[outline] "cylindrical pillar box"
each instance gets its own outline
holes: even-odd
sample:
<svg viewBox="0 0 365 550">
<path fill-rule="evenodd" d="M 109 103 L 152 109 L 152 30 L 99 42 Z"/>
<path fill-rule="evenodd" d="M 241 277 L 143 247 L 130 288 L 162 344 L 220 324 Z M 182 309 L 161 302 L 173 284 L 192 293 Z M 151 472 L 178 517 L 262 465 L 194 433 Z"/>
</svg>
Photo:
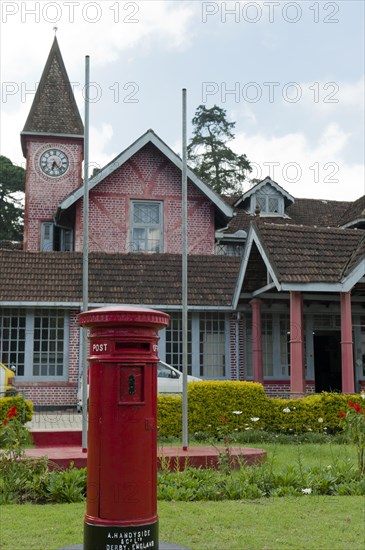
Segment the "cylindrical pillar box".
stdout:
<svg viewBox="0 0 365 550">
<path fill-rule="evenodd" d="M 169 315 L 152 309 L 132 307 L 104 307 L 79 314 L 79 324 L 89 329 L 90 350 L 89 359 L 89 404 L 87 478 L 87 506 L 84 528 L 84 550 L 96 550 L 158 548 L 157 482 L 157 394 L 158 330 L 167 326 L 169 322 Z"/>
</svg>

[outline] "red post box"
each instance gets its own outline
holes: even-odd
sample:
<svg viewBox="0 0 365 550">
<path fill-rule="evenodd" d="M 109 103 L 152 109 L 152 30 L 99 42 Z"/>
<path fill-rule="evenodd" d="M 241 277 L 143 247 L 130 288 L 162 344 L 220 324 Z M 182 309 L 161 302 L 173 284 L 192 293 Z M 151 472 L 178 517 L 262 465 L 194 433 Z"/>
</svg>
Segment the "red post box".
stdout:
<svg viewBox="0 0 365 550">
<path fill-rule="evenodd" d="M 89 361 L 89 406 L 87 478 L 87 506 L 84 528 L 84 550 L 131 550 L 158 549 L 157 484 L 157 394 L 158 330 L 168 325 L 170 319 L 167 314 L 147 308 L 127 307 L 104 307 L 79 314 L 79 324 L 89 329 L 90 350 Z"/>
</svg>

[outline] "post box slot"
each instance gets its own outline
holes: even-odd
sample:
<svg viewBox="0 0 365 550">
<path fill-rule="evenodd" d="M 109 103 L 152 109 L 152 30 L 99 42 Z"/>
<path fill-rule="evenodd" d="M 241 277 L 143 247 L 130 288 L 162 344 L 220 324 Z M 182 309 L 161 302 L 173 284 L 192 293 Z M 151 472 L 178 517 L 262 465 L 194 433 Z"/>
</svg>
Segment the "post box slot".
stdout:
<svg viewBox="0 0 365 550">
<path fill-rule="evenodd" d="M 127 350 L 131 350 L 133 349 L 148 352 L 150 351 L 150 345 L 149 343 L 139 342 L 115 342 L 115 351 Z"/>
<path fill-rule="evenodd" d="M 120 369 L 120 381 L 119 400 L 119 404 L 123 405 L 132 404 L 140 404 L 144 403 L 144 366 L 129 366 L 131 367 L 121 366 Z"/>
</svg>

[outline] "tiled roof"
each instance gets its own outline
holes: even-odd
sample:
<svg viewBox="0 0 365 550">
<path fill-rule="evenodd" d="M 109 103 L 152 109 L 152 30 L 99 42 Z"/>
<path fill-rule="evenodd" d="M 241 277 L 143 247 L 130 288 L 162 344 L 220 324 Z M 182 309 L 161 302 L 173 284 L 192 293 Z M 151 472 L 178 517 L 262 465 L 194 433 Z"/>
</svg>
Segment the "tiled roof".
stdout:
<svg viewBox="0 0 365 550">
<path fill-rule="evenodd" d="M 55 38 L 33 101 L 32 106 L 23 130 L 22 134 L 33 133 L 62 134 L 83 135 L 84 130 L 83 125 L 74 96 L 67 74 L 58 43 L 56 38 Z"/>
<path fill-rule="evenodd" d="M 365 219 L 365 194 L 362 197 L 350 204 L 342 216 L 339 221 L 339 225 L 343 226 L 352 222 L 356 221 L 360 219 Z"/>
<path fill-rule="evenodd" d="M 259 224 L 254 225 L 255 230 L 275 269 L 280 282 L 302 283 L 317 282 L 338 283 L 360 260 L 365 259 L 365 231 L 345 229 L 272 224 L 264 223 L 260 220 Z"/>
<path fill-rule="evenodd" d="M 286 224 L 286 223 L 310 226 L 316 225 L 326 227 L 339 227 L 341 218 L 353 203 L 337 201 L 328 201 L 324 200 L 296 198 L 294 203 L 286 209 L 286 213 L 290 218 L 262 216 L 262 219 L 268 222 L 276 224 Z M 250 222 L 255 221 L 255 216 L 247 213 L 242 208 L 236 208 L 236 215 L 229 223 L 228 233 L 233 233 L 240 229 L 248 230 Z"/>
<path fill-rule="evenodd" d="M 343 214 L 348 208 L 351 203 L 344 201 L 337 201 L 313 199 L 296 198 L 294 204 L 287 208 L 286 212 L 290 219 L 289 223 L 308 225 L 315 225 L 325 227 L 339 227 L 339 220 Z"/>
<path fill-rule="evenodd" d="M 122 255 L 118 254 L 92 253 L 89 258 L 89 303 L 115 303 L 180 306 L 181 302 L 181 255 L 155 254 L 151 255 L 133 254 Z M 31 253 L 0 250 L 0 260 L 2 268 L 0 274 L 0 302 L 36 301 L 41 302 L 82 302 L 82 255 L 78 253 Z M 190 305 L 199 306 L 230 307 L 237 280 L 240 258 L 223 256 L 194 256 L 188 257 L 188 301 Z"/>
</svg>

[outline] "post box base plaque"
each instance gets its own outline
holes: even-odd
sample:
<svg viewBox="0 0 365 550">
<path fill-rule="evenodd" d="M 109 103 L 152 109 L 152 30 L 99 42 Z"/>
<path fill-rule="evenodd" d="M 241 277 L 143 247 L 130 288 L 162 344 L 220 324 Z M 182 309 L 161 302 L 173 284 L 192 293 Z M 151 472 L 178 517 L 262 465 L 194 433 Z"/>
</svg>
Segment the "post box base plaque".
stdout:
<svg viewBox="0 0 365 550">
<path fill-rule="evenodd" d="M 84 550 L 158 550 L 158 521 L 148 524 L 129 526 L 109 526 L 92 524 L 85 522 L 84 527 Z"/>
<path fill-rule="evenodd" d="M 175 544 L 161 542 L 163 543 L 159 543 L 158 550 L 192 550 L 189 548 L 180 546 Z M 84 550 L 84 548 L 82 544 L 76 544 L 78 545 L 69 546 L 59 549 L 60 550 Z"/>
</svg>

